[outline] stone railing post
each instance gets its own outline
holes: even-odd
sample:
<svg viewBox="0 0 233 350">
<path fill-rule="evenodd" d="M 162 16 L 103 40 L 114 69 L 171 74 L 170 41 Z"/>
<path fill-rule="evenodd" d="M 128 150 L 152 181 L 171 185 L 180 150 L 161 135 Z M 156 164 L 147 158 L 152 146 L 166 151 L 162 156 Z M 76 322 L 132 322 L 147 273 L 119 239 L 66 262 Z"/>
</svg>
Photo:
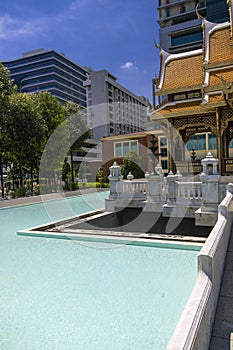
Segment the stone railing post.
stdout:
<svg viewBox="0 0 233 350">
<path fill-rule="evenodd" d="M 109 169 L 110 170 L 110 174 L 108 178 L 109 179 L 110 187 L 110 193 L 109 198 L 116 199 L 118 195 L 117 187 L 117 183 L 120 181 L 121 177 L 121 169 L 119 165 L 115 162 L 114 163 Z"/>
<path fill-rule="evenodd" d="M 170 171 L 166 178 L 168 186 L 167 201 L 168 204 L 172 204 L 175 203 L 176 195 L 175 187 L 176 175 L 174 175 L 172 171 Z"/>
<path fill-rule="evenodd" d="M 134 178 L 133 174 L 130 172 L 129 173 L 127 176 L 127 180 L 132 181 Z"/>
<path fill-rule="evenodd" d="M 195 217 L 197 225 L 202 225 L 209 226 L 214 225 L 217 220 L 219 200 L 219 186 L 220 176 L 217 171 L 218 159 L 214 158 L 210 152 L 206 156 L 201 162 L 203 169 L 203 171 L 200 176 L 202 192 L 202 203 L 201 208 L 196 211 Z"/>
<path fill-rule="evenodd" d="M 162 212 L 162 208 L 165 203 L 166 199 L 166 196 L 164 192 L 164 175 L 161 166 L 158 164 L 155 168 L 155 173 L 146 176 L 148 183 L 148 192 L 147 199 L 145 203 L 145 208 L 143 209 L 147 211 Z"/>
<path fill-rule="evenodd" d="M 227 186 L 227 191 L 231 193 L 232 195 L 233 193 L 233 184 L 231 183 L 230 182 Z"/>
<path fill-rule="evenodd" d="M 219 182 L 220 176 L 217 171 L 218 159 L 214 158 L 210 152 L 209 151 L 206 158 L 202 160 L 201 159 L 202 168 L 203 166 L 203 171 L 200 176 L 200 177 L 202 184 L 202 193 L 203 201 L 202 208 L 207 212 L 217 212 L 218 208 L 219 200 Z"/>
<path fill-rule="evenodd" d="M 118 184 L 121 179 L 121 169 L 119 165 L 115 162 L 114 163 L 109 169 L 110 170 L 110 174 L 108 178 L 109 179 L 110 187 L 110 192 L 109 196 L 105 201 L 105 205 L 106 211 L 109 211 L 114 212 L 115 210 L 115 201 L 118 197 Z"/>
</svg>

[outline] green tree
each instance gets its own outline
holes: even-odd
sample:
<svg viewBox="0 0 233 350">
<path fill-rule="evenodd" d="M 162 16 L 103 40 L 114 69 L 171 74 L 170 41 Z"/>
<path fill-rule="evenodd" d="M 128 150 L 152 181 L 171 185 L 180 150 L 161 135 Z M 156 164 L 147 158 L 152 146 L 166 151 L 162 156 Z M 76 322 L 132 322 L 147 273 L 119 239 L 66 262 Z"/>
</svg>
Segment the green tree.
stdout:
<svg viewBox="0 0 233 350">
<path fill-rule="evenodd" d="M 77 105 L 72 102 L 67 102 L 64 107 L 64 113 L 67 123 L 66 125 L 68 134 L 68 141 L 70 145 L 70 151 L 69 149 L 71 164 L 71 180 L 74 185 L 74 164 L 73 158 L 75 150 L 77 152 L 81 151 L 84 145 L 86 140 L 91 137 L 91 131 L 87 123 L 87 117 L 83 110 Z"/>
<path fill-rule="evenodd" d="M 11 95 L 15 89 L 12 80 L 9 79 L 9 71 L 5 68 L 1 62 L 0 63 L 0 178 L 1 184 L 2 196 L 4 199 L 4 194 L 3 171 L 3 163 L 5 163 L 5 158 L 4 160 L 7 150 L 6 139 L 5 137 L 6 123 L 8 116 L 10 102 L 9 100 Z"/>
<path fill-rule="evenodd" d="M 131 151 L 127 153 L 123 161 L 123 164 L 121 168 L 121 172 L 125 180 L 130 171 L 134 177 L 135 178 L 140 178 L 144 177 L 144 172 L 141 168 L 141 162 L 142 158 L 139 156 L 138 156 L 136 152 L 132 151 Z"/>
<path fill-rule="evenodd" d="M 66 141 L 65 132 L 61 129 L 59 132 L 59 137 L 53 138 L 53 142 L 48 145 L 48 141 L 51 136 L 54 132 L 65 119 L 64 114 L 64 108 L 62 104 L 58 100 L 56 97 L 47 92 L 40 92 L 34 95 L 34 99 L 38 109 L 40 115 L 46 125 L 46 129 L 44 147 L 44 158 L 43 156 L 44 164 L 43 175 L 47 176 L 47 185 L 54 185 L 54 190 L 56 186 L 56 173 L 57 165 L 58 161 L 57 156 L 59 154 L 61 147 L 64 147 Z"/>
<path fill-rule="evenodd" d="M 71 174 L 71 168 L 69 163 L 68 162 L 68 158 L 66 157 L 64 161 L 64 163 L 62 169 L 62 182 L 63 180 L 66 184 L 67 185 L 68 185 L 68 181 L 69 177 Z"/>
<path fill-rule="evenodd" d="M 45 137 L 47 129 L 44 121 L 39 111 L 34 98 L 31 94 L 13 93 L 10 97 L 10 105 L 9 114 L 7 119 L 5 132 L 7 139 L 7 146 L 10 153 L 9 157 L 13 163 L 18 172 L 20 181 L 20 186 L 23 187 L 23 180 L 26 173 L 30 173 L 31 183 L 31 189 L 32 191 L 33 183 L 34 171 L 38 172 L 39 161 L 41 156 L 43 147 L 45 142 Z"/>
<path fill-rule="evenodd" d="M 35 102 L 38 108 L 40 114 L 46 124 L 47 128 L 46 133 L 46 139 L 48 139 L 53 132 L 64 120 L 64 110 L 63 106 L 58 100 L 56 97 L 47 92 L 38 92 L 40 93 L 34 95 Z"/>
<path fill-rule="evenodd" d="M 99 167 L 99 168 L 97 172 L 96 178 L 99 183 L 100 183 L 100 187 L 101 187 L 104 181 L 104 176 L 103 167 Z"/>
</svg>

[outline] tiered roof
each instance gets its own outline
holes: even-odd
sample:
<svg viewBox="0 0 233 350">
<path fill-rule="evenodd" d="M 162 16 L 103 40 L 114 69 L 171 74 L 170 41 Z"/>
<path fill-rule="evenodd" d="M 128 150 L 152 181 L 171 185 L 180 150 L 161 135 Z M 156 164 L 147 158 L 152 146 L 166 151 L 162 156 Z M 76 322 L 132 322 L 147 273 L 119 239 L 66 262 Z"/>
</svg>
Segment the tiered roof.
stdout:
<svg viewBox="0 0 233 350">
<path fill-rule="evenodd" d="M 217 24 L 209 22 L 203 19 L 203 26 L 204 42 L 203 49 L 199 50 L 186 52 L 181 54 L 169 54 L 161 50 L 161 65 L 158 87 L 156 91 L 156 96 L 161 96 L 181 94 L 186 91 L 185 100 L 166 98 L 162 99 L 167 101 L 156 108 L 151 115 L 152 119 L 162 117 L 175 117 L 183 115 L 203 114 L 208 112 L 219 106 L 226 106 L 228 102 L 224 91 L 229 87 L 233 89 L 233 56 L 232 33 L 232 26 L 229 22 Z M 187 91 L 200 91 L 199 97 L 189 98 Z"/>
</svg>

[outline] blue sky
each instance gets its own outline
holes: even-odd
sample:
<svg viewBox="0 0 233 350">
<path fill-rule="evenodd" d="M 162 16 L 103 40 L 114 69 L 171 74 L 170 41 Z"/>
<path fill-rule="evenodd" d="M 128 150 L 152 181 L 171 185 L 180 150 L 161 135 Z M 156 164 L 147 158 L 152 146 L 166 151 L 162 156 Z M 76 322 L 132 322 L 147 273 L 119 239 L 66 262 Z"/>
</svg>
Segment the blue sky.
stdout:
<svg viewBox="0 0 233 350">
<path fill-rule="evenodd" d="M 118 77 L 118 82 L 139 95 L 143 95 L 152 100 L 151 81 L 158 71 L 159 61 L 159 52 L 155 48 L 153 42 L 154 34 L 158 39 L 157 14 L 156 10 L 157 0 L 56 0 L 13 0 L 1 2 L 0 27 L 0 61 L 8 60 L 20 57 L 23 52 L 30 51 L 38 48 L 53 49 L 65 53 L 67 57 L 82 65 L 90 66 L 94 69 L 106 69 Z"/>
</svg>

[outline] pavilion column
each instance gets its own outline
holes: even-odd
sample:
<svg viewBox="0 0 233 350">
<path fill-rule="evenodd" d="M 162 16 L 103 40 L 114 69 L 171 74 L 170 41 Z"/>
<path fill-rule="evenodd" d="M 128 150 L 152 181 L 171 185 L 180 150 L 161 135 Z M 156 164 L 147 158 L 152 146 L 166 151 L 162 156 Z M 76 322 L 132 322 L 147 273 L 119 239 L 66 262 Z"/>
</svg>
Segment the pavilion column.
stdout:
<svg viewBox="0 0 233 350">
<path fill-rule="evenodd" d="M 221 130 L 220 113 L 220 109 L 218 108 L 216 108 L 216 128 L 217 146 L 217 157 L 219 160 L 219 174 L 222 174 L 222 165 L 223 159 L 222 161 L 223 156 L 222 152 L 223 150 L 222 143 Z"/>
<path fill-rule="evenodd" d="M 174 172 L 173 159 L 174 152 L 173 137 L 174 126 L 173 125 L 172 120 L 169 120 L 168 126 L 169 130 L 169 134 L 168 147 L 168 159 L 169 165 L 168 170 Z"/>
</svg>

